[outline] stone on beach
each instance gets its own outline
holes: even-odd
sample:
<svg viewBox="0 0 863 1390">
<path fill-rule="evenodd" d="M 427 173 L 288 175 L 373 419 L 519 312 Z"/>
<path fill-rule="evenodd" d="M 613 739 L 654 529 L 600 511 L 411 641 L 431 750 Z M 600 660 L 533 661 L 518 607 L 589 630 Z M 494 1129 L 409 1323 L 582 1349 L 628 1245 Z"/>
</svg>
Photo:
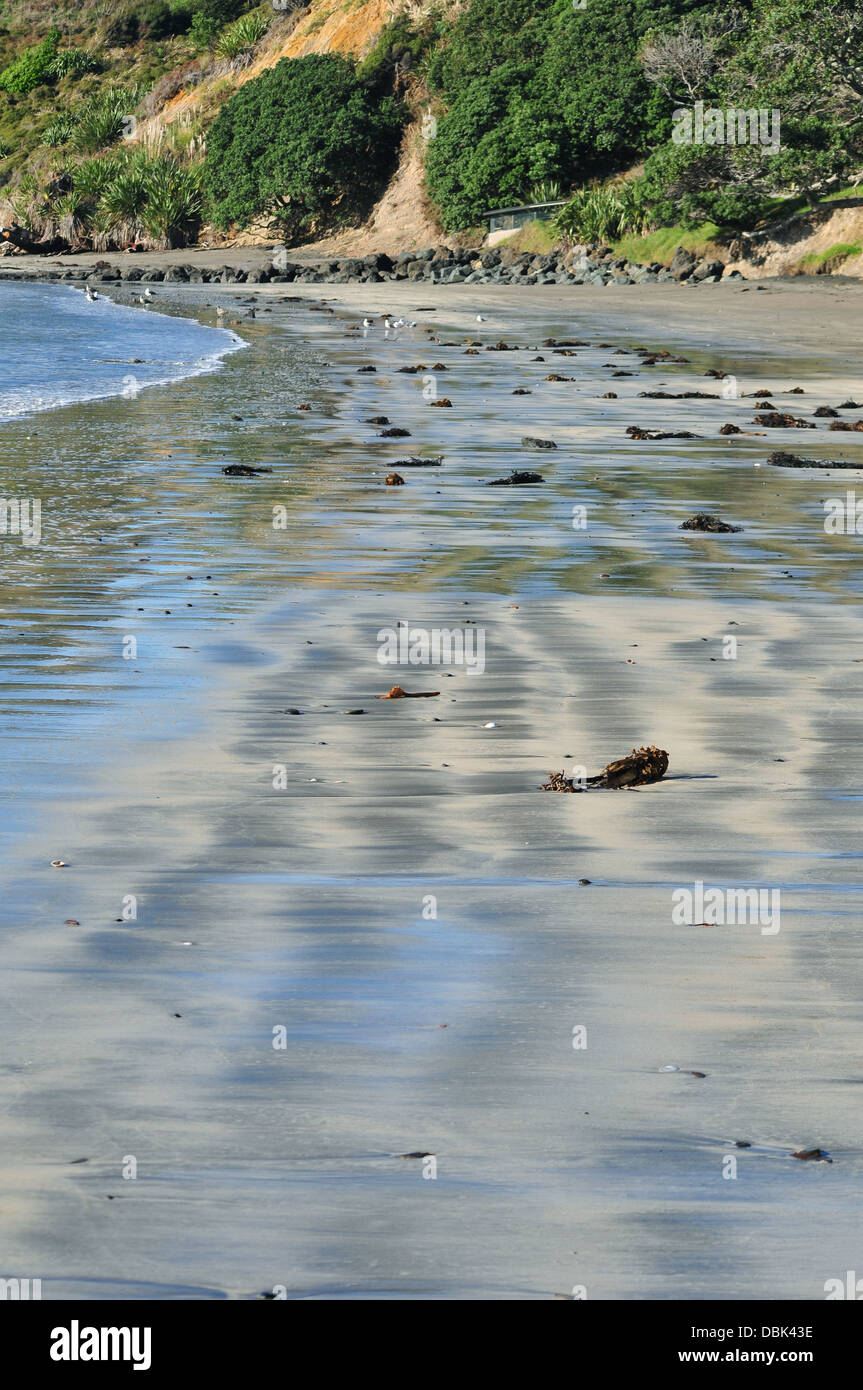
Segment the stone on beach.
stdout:
<svg viewBox="0 0 863 1390">
<path fill-rule="evenodd" d="M 782 451 L 775 451 L 768 456 L 767 462 L 773 466 L 791 468 L 836 469 L 863 469 L 863 460 L 857 462 L 849 460 L 821 460 L 810 458 L 805 458 Z"/>
<path fill-rule="evenodd" d="M 684 431 L 672 432 L 653 430 L 647 430 L 637 426 L 629 426 L 626 431 L 627 436 L 636 440 L 647 440 L 654 441 L 672 439 L 696 439 L 700 437 L 692 432 Z"/>
<path fill-rule="evenodd" d="M 767 412 L 757 416 L 753 423 L 773 428 L 797 428 L 814 429 L 817 427 L 810 421 L 806 421 L 787 414 L 776 412 Z"/>
<path fill-rule="evenodd" d="M 744 528 L 723 522 L 719 517 L 706 513 L 698 513 L 682 523 L 678 529 L 683 529 L 693 531 L 713 533 L 728 533 L 740 531 Z"/>
<path fill-rule="evenodd" d="M 507 477 L 491 480 L 485 485 L 490 486 L 513 486 L 544 482 L 543 476 L 530 470 L 515 470 Z"/>
</svg>

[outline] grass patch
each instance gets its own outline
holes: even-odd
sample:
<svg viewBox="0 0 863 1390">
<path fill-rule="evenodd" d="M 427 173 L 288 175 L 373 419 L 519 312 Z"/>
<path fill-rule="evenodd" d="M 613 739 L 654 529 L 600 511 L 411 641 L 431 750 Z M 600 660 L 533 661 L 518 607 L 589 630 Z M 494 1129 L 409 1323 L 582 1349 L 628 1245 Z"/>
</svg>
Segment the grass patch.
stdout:
<svg viewBox="0 0 863 1390">
<path fill-rule="evenodd" d="M 863 185 L 848 185 L 827 195 L 819 201 L 824 202 L 829 202 L 842 199 L 859 199 L 863 202 Z"/>
<path fill-rule="evenodd" d="M 856 243 L 849 243 L 839 242 L 818 253 L 814 252 L 802 256 L 797 264 L 797 268 L 804 273 L 831 273 L 839 268 L 845 261 L 851 257 L 860 255 L 863 250 L 863 245 Z"/>
<path fill-rule="evenodd" d="M 561 245 L 561 238 L 549 222 L 535 220 L 527 223 L 512 236 L 498 244 L 500 248 L 504 247 L 519 253 L 546 254 Z"/>
<path fill-rule="evenodd" d="M 677 247 L 681 246 L 700 257 L 715 252 L 715 241 L 720 233 L 720 228 L 712 222 L 706 222 L 694 228 L 688 229 L 681 226 L 663 227 L 645 235 L 631 234 L 609 244 L 617 255 L 639 263 L 658 262 L 666 265 L 670 262 Z"/>
</svg>

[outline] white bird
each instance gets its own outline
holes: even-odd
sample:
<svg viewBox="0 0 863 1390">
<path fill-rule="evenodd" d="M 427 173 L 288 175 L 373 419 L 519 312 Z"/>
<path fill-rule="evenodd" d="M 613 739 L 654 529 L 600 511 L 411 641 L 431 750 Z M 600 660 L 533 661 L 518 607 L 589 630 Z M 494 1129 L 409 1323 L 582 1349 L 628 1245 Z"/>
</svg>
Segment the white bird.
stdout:
<svg viewBox="0 0 863 1390">
<path fill-rule="evenodd" d="M 481 323 L 486 321 L 484 316 L 480 315 L 482 314 L 477 314 L 476 319 L 477 322 Z"/>
<path fill-rule="evenodd" d="M 373 327 L 373 321 L 367 317 L 363 319 L 362 324 L 363 328 L 367 329 Z"/>
<path fill-rule="evenodd" d="M 99 297 L 92 289 L 88 284 L 85 290 L 86 297 L 88 302 L 92 302 L 96 301 Z"/>
<path fill-rule="evenodd" d="M 155 298 L 153 292 L 148 288 L 144 293 L 144 298 L 147 300 L 151 300 Z"/>
</svg>

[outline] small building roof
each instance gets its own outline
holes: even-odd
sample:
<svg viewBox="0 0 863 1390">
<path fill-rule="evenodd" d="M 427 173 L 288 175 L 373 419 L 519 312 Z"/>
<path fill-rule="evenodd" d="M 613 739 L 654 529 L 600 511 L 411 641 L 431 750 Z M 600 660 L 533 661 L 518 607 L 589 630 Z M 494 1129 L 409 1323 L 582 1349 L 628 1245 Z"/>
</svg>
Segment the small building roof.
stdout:
<svg viewBox="0 0 863 1390">
<path fill-rule="evenodd" d="M 483 216 L 487 218 L 545 209 L 565 205 L 568 199 L 561 199 L 554 201 L 497 209 L 486 212 Z"/>
</svg>

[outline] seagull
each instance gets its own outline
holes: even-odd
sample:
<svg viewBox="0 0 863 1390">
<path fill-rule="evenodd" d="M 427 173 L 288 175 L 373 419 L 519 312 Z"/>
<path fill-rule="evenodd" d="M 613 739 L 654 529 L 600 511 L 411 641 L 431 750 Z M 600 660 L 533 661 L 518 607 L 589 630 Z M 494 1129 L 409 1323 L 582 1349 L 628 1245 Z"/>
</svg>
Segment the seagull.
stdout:
<svg viewBox="0 0 863 1390">
<path fill-rule="evenodd" d="M 367 329 L 373 327 L 373 321 L 367 317 L 363 319 L 362 324 L 363 328 Z"/>
<path fill-rule="evenodd" d="M 96 301 L 99 297 L 92 289 L 88 284 L 85 290 L 86 298 L 88 302 L 92 302 Z"/>
<path fill-rule="evenodd" d="M 151 300 L 155 298 L 153 292 L 148 288 L 144 293 L 144 298 L 147 300 Z"/>
<path fill-rule="evenodd" d="M 475 320 L 479 323 L 486 322 L 485 317 L 478 313 Z"/>
</svg>

